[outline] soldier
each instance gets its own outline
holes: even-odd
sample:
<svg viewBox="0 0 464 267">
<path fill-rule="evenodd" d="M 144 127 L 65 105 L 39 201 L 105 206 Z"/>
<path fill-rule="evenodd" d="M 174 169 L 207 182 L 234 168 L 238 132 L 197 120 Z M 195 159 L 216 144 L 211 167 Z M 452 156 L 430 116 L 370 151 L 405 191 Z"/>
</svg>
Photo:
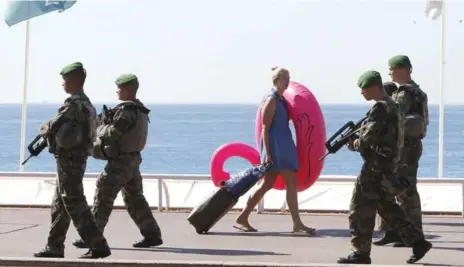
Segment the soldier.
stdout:
<svg viewBox="0 0 464 267">
<path fill-rule="evenodd" d="M 370 256 L 373 230 L 375 225 L 375 217 L 376 211 L 400 235 L 404 243 L 411 245 L 413 253 L 406 263 L 413 263 L 421 260 L 433 245 L 425 239 L 423 233 L 405 219 L 405 214 L 394 200 L 394 196 L 390 192 L 389 188 L 384 184 L 395 185 L 396 180 L 395 171 L 402 143 L 402 120 L 397 105 L 391 98 L 387 96 L 382 86 L 382 80 L 380 74 L 375 71 L 367 71 L 359 79 L 358 84 L 365 99 L 377 101 L 367 113 L 367 118 L 361 127 L 359 137 L 349 141 L 348 148 L 352 151 L 359 151 L 364 161 L 355 185 L 350 205 L 349 223 L 352 234 L 351 244 L 354 252 L 348 256 L 339 259 L 337 263 L 348 264 L 371 264 Z"/>
<path fill-rule="evenodd" d="M 412 187 L 404 194 L 397 197 L 397 201 L 409 219 L 418 229 L 422 230 L 422 222 L 421 203 L 420 196 L 417 189 L 417 174 L 419 165 L 419 161 L 422 154 L 422 140 L 426 135 L 426 128 L 428 124 L 428 115 L 427 96 L 411 78 L 412 66 L 409 58 L 404 55 L 399 55 L 389 59 L 390 75 L 393 82 L 399 84 L 397 90 L 392 91 L 391 95 L 394 101 L 398 103 L 402 116 L 405 117 L 404 144 L 401 154 L 400 165 L 398 170 L 398 174 L 407 179 Z M 392 243 L 394 247 L 403 247 L 406 245 L 401 242 L 401 238 L 388 225 L 384 220 L 380 220 L 379 230 L 386 232 L 380 240 L 374 242 L 374 244 L 380 246 Z"/>
<path fill-rule="evenodd" d="M 148 133 L 149 111 L 135 96 L 139 87 L 138 78 L 132 74 L 125 74 L 116 79 L 116 84 L 118 88 L 117 95 L 122 102 L 113 109 L 103 114 L 104 120 L 97 130 L 97 140 L 94 147 L 93 158 L 107 160 L 107 164 L 97 180 L 97 187 L 94 200 L 93 212 L 99 228 L 103 232 L 113 208 L 113 205 L 118 193 L 122 190 L 122 195 L 127 211 L 139 229 L 144 239 L 133 244 L 133 247 L 143 248 L 162 245 L 161 231 L 143 194 L 143 184 L 139 167 L 142 161 L 141 152 L 145 147 Z M 85 248 L 86 244 L 81 240 L 77 240 L 72 244 L 80 248 Z"/>
<path fill-rule="evenodd" d="M 394 91 L 395 92 L 398 88 L 396 84 L 392 82 L 385 82 L 384 84 L 383 82 L 383 87 L 385 92 L 386 92 L 387 95 L 391 97 Z"/>
<path fill-rule="evenodd" d="M 90 248 L 88 252 L 79 258 L 104 258 L 112 254 L 102 233 L 98 228 L 85 198 L 83 187 L 83 178 L 86 168 L 87 157 L 91 151 L 95 137 L 96 110 L 83 90 L 86 77 L 86 72 L 81 62 L 76 62 L 63 68 L 61 72 L 65 92 L 70 95 L 59 109 L 55 117 L 41 126 L 40 134 L 47 139 L 49 151 L 56 158 L 57 170 L 57 184 L 51 208 L 51 216 L 52 222 L 46 247 L 40 252 L 34 254 L 35 257 L 41 257 L 64 258 L 64 243 L 71 219 L 80 236 Z"/>
</svg>

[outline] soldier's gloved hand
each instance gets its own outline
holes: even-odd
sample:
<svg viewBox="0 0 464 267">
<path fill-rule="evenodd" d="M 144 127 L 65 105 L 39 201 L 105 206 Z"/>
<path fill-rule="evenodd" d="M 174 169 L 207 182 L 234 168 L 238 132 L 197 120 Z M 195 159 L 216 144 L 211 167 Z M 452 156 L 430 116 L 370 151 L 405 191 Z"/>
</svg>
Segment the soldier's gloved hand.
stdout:
<svg viewBox="0 0 464 267">
<path fill-rule="evenodd" d="M 48 135 L 49 127 L 48 123 L 45 123 L 41 125 L 39 134 L 43 137 L 46 137 Z"/>
<path fill-rule="evenodd" d="M 348 141 L 347 146 L 350 151 L 355 151 L 354 144 L 354 140 L 351 138 L 349 138 Z"/>
<path fill-rule="evenodd" d="M 104 115 L 102 114 L 98 114 L 96 118 L 96 122 L 97 126 L 104 125 Z"/>
</svg>

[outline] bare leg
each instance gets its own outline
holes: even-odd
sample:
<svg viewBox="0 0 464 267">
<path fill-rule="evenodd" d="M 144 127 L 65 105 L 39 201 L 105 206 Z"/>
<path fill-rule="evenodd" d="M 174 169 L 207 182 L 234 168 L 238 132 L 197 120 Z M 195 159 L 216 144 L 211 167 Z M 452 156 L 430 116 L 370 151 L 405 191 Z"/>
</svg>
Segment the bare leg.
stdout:
<svg viewBox="0 0 464 267">
<path fill-rule="evenodd" d="M 298 199 L 297 188 L 297 179 L 295 171 L 285 170 L 280 173 L 285 180 L 286 186 L 286 196 L 287 204 L 289 208 L 293 222 L 293 232 L 305 232 L 310 234 L 316 230 L 305 226 L 301 220 L 299 213 Z"/>
<path fill-rule="evenodd" d="M 268 191 L 272 189 L 279 173 L 271 172 L 262 177 L 264 181 L 261 185 L 252 195 L 248 200 L 246 207 L 245 207 L 237 218 L 236 222 L 240 228 L 246 231 L 256 231 L 256 229 L 251 226 L 249 222 L 249 217 L 251 213 L 255 207 Z"/>
</svg>

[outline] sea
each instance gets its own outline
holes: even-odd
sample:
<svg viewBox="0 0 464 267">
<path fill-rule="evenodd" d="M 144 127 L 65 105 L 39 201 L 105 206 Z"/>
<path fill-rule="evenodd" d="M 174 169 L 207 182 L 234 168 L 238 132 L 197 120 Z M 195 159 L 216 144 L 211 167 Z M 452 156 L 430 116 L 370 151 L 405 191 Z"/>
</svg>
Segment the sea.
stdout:
<svg viewBox="0 0 464 267">
<path fill-rule="evenodd" d="M 254 126 L 258 105 L 233 104 L 183 105 L 152 104 L 147 107 L 151 109 L 148 142 L 142 154 L 143 160 L 141 167 L 142 173 L 163 174 L 209 174 L 211 156 L 218 147 L 228 142 L 241 142 L 255 147 Z M 464 178 L 464 146 L 463 142 L 464 128 L 464 106 L 445 106 L 444 162 L 444 177 L 453 178 Z M 20 162 L 21 104 L 0 104 L 0 171 L 19 171 Z M 427 136 L 423 141 L 424 146 L 423 155 L 420 161 L 419 177 L 438 177 L 438 106 L 429 105 L 430 123 Z M 331 136 L 340 127 L 350 120 L 358 121 L 369 109 L 369 105 L 334 105 L 321 105 L 325 120 L 327 137 Z M 360 155 L 343 147 L 338 153 L 330 155 L 326 158 L 322 174 L 329 175 L 357 175 L 362 163 Z M 56 112 L 60 104 L 29 104 L 27 108 L 26 145 L 38 134 L 41 124 L 51 118 Z M 37 157 L 32 158 L 24 167 L 24 171 L 33 172 L 43 171 L 48 172 L 55 171 L 56 166 L 52 155 L 45 151 Z M 234 173 L 249 167 L 249 163 L 243 159 L 233 157 L 225 163 L 225 170 Z M 105 162 L 100 160 L 88 159 L 87 172 L 99 172 L 103 169 Z M 97 110 L 101 110 L 102 105 L 96 104 Z"/>
</svg>

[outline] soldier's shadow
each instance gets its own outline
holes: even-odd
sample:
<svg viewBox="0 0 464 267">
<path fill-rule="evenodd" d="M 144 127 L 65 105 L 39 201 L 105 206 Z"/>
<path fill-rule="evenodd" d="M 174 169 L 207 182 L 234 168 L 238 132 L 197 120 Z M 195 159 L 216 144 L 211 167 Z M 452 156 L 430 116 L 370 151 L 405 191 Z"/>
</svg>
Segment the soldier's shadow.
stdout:
<svg viewBox="0 0 464 267">
<path fill-rule="evenodd" d="M 239 232 L 241 231 L 234 232 L 209 232 L 204 235 L 233 236 L 255 236 L 260 237 L 258 236 L 269 237 L 304 237 L 308 238 L 315 237 L 343 237 L 347 238 L 351 237 L 351 232 L 347 229 L 320 229 L 315 231 L 312 235 L 308 235 L 304 233 L 297 233 L 297 234 L 289 232 Z M 426 234 L 425 237 L 427 240 L 439 238 L 442 236 L 436 235 Z M 383 236 L 381 232 L 376 231 L 373 236 L 376 238 Z"/>
<path fill-rule="evenodd" d="M 146 249 L 140 248 L 111 248 L 112 250 L 133 251 L 139 251 L 165 253 L 195 254 L 206 255 L 236 256 L 287 256 L 291 254 L 273 252 L 271 251 L 244 250 L 230 249 L 212 249 L 194 248 L 160 247 L 155 248 L 150 248 Z"/>
<path fill-rule="evenodd" d="M 424 235 L 425 239 L 429 240 L 438 239 L 436 238 L 441 238 L 441 236 L 439 235 L 429 234 L 425 234 L 424 232 Z"/>
<path fill-rule="evenodd" d="M 436 238 L 441 238 L 441 236 L 440 235 L 430 234 L 426 234 L 424 231 L 424 235 L 425 239 L 429 240 L 438 239 Z M 383 231 L 375 231 L 373 235 L 373 237 L 374 239 L 383 237 L 384 233 Z"/>
<path fill-rule="evenodd" d="M 445 250 L 449 250 L 460 251 L 464 252 L 464 248 L 460 247 L 436 247 L 433 249 Z"/>
<path fill-rule="evenodd" d="M 38 224 L 30 224 L 12 223 L 0 223 L 1 227 L 0 234 L 7 234 L 22 231 L 29 229 L 38 227 L 40 225 Z"/>
<path fill-rule="evenodd" d="M 351 235 L 350 231 L 346 229 L 321 229 L 316 231 L 311 235 L 303 233 L 279 232 L 266 232 L 262 231 L 258 232 L 243 232 L 239 231 L 235 232 L 209 232 L 205 235 L 233 236 L 240 236 L 273 237 L 302 237 L 306 238 L 323 237 L 350 237 Z"/>
<path fill-rule="evenodd" d="M 422 266 L 457 266 L 459 265 L 446 264 L 430 263 L 421 263 Z"/>
<path fill-rule="evenodd" d="M 449 250 L 460 251 L 464 252 L 464 248 L 462 247 L 442 247 L 434 245 L 437 243 L 441 243 L 438 241 L 432 241 L 434 244 L 433 249 L 436 250 Z M 463 243 L 461 242 L 449 242 L 443 241 L 443 243 Z"/>
<path fill-rule="evenodd" d="M 440 226 L 459 227 L 460 227 L 464 226 L 464 223 L 456 222 L 424 222 L 423 225 L 427 225 Z"/>
</svg>

